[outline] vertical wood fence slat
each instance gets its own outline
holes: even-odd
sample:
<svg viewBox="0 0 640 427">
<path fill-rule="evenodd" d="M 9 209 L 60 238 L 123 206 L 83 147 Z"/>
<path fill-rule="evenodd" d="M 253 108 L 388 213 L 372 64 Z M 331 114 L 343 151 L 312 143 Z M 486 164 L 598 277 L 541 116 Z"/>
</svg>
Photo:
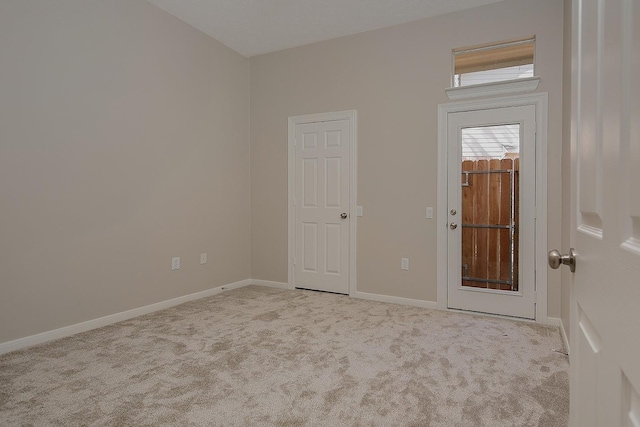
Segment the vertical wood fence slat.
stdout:
<svg viewBox="0 0 640 427">
<path fill-rule="evenodd" d="M 488 190 L 488 220 L 487 224 L 500 224 L 500 218 L 501 202 L 500 195 L 500 173 L 493 173 L 488 175 L 489 185 Z M 488 265 L 487 278 L 495 280 L 499 278 L 499 237 L 500 229 L 487 229 L 487 235 Z M 500 170 L 500 159 L 491 159 L 489 162 L 489 170 L 496 171 Z M 500 289 L 499 284 L 489 284 L 489 288 Z"/>
<path fill-rule="evenodd" d="M 488 201 L 489 181 L 489 174 L 476 174 L 476 179 L 477 185 L 475 189 L 476 199 L 474 220 L 474 224 L 488 224 L 489 218 L 489 205 Z M 477 241 L 476 239 L 477 246 L 475 259 L 476 263 L 476 277 L 481 278 L 486 278 L 487 274 L 488 248 L 487 229 L 480 228 L 476 229 Z M 486 160 L 479 160 L 477 163 L 477 171 L 485 171 L 489 170 L 489 162 Z"/>
<path fill-rule="evenodd" d="M 520 165 L 519 158 L 514 159 L 515 183 L 515 229 L 513 245 L 514 245 L 514 257 L 515 261 L 514 266 L 514 290 L 518 290 L 519 264 L 518 262 L 519 258 L 519 218 L 520 210 L 519 212 L 520 201 L 519 197 L 520 193 L 520 171 L 519 167 Z"/>
<path fill-rule="evenodd" d="M 467 264 L 467 271 L 462 270 L 462 275 L 467 275 L 472 278 L 475 272 L 474 251 L 474 229 L 462 227 L 462 265 Z M 462 187 L 462 202 L 460 218 L 462 224 L 472 223 L 474 216 L 474 175 L 470 174 L 468 177 L 468 186 Z M 462 162 L 462 171 L 470 171 L 475 170 L 475 162 L 469 160 Z M 473 286 L 475 282 L 464 281 L 463 286 Z M 466 178 L 465 174 L 462 174 L 462 182 L 465 182 Z"/>
<path fill-rule="evenodd" d="M 501 195 L 500 199 L 501 209 L 499 224 L 506 225 L 510 225 L 511 209 L 511 175 L 507 173 L 500 174 L 501 184 Z M 511 247 L 510 242 L 511 237 L 509 230 L 502 230 L 500 234 L 500 280 L 509 281 L 510 277 Z M 501 170 L 511 170 L 513 167 L 513 159 L 501 159 Z"/>
</svg>

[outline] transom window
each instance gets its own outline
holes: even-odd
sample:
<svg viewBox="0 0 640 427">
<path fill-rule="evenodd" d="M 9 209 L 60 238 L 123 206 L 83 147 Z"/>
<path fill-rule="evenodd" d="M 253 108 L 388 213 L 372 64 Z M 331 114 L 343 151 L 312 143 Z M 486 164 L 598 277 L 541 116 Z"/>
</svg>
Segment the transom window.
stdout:
<svg viewBox="0 0 640 427">
<path fill-rule="evenodd" d="M 453 87 L 458 87 L 525 78 L 534 76 L 535 35 L 526 38 L 497 43 L 480 45 L 457 49 L 453 49 Z"/>
</svg>

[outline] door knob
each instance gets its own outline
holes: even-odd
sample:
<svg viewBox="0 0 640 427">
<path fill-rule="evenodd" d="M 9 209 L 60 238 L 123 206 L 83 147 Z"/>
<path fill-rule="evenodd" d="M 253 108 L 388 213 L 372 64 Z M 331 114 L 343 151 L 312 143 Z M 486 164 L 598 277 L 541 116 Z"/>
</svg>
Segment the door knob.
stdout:
<svg viewBox="0 0 640 427">
<path fill-rule="evenodd" d="M 554 269 L 558 268 L 563 264 L 569 266 L 571 272 L 575 272 L 576 266 L 576 259 L 575 252 L 572 247 L 568 255 L 561 255 L 559 251 L 554 249 L 554 250 L 549 251 L 548 258 L 548 262 L 550 267 Z"/>
<path fill-rule="evenodd" d="M 341 213 L 341 216 L 340 214 L 341 219 L 346 219 L 348 215 L 346 214 L 348 213 Z"/>
<path fill-rule="evenodd" d="M 450 227 L 451 230 L 453 230 L 457 229 L 458 226 L 456 222 L 451 222 L 449 227 Z"/>
</svg>

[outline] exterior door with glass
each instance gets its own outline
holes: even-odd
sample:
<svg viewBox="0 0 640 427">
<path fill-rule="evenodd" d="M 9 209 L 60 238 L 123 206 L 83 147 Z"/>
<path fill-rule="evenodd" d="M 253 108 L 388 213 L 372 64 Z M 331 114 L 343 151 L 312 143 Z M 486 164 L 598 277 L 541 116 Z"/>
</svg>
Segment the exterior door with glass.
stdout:
<svg viewBox="0 0 640 427">
<path fill-rule="evenodd" d="M 448 307 L 457 309 L 535 319 L 535 285 L 536 109 L 534 105 L 449 113 L 447 121 L 448 176 Z"/>
</svg>

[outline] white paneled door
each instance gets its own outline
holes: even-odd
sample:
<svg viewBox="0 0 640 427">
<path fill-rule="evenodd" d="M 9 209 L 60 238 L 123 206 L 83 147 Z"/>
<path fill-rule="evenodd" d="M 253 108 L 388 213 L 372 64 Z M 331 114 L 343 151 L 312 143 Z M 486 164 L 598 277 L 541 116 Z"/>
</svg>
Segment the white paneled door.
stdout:
<svg viewBox="0 0 640 427">
<path fill-rule="evenodd" d="M 640 80 L 640 3 L 636 0 L 574 0 L 572 4 L 572 151 L 571 228 L 571 243 L 576 253 L 576 270 L 572 275 L 570 299 L 571 320 L 570 331 L 571 425 L 578 427 L 615 426 L 640 427 L 640 189 Z M 567 255 L 570 248 L 562 248 Z"/>
<path fill-rule="evenodd" d="M 295 193 L 293 202 L 295 214 L 295 247 L 294 256 L 295 286 L 301 288 L 349 294 L 350 198 L 350 148 L 351 140 L 349 120 L 332 120 L 328 121 L 296 124 L 294 145 L 295 151 Z"/>
</svg>

